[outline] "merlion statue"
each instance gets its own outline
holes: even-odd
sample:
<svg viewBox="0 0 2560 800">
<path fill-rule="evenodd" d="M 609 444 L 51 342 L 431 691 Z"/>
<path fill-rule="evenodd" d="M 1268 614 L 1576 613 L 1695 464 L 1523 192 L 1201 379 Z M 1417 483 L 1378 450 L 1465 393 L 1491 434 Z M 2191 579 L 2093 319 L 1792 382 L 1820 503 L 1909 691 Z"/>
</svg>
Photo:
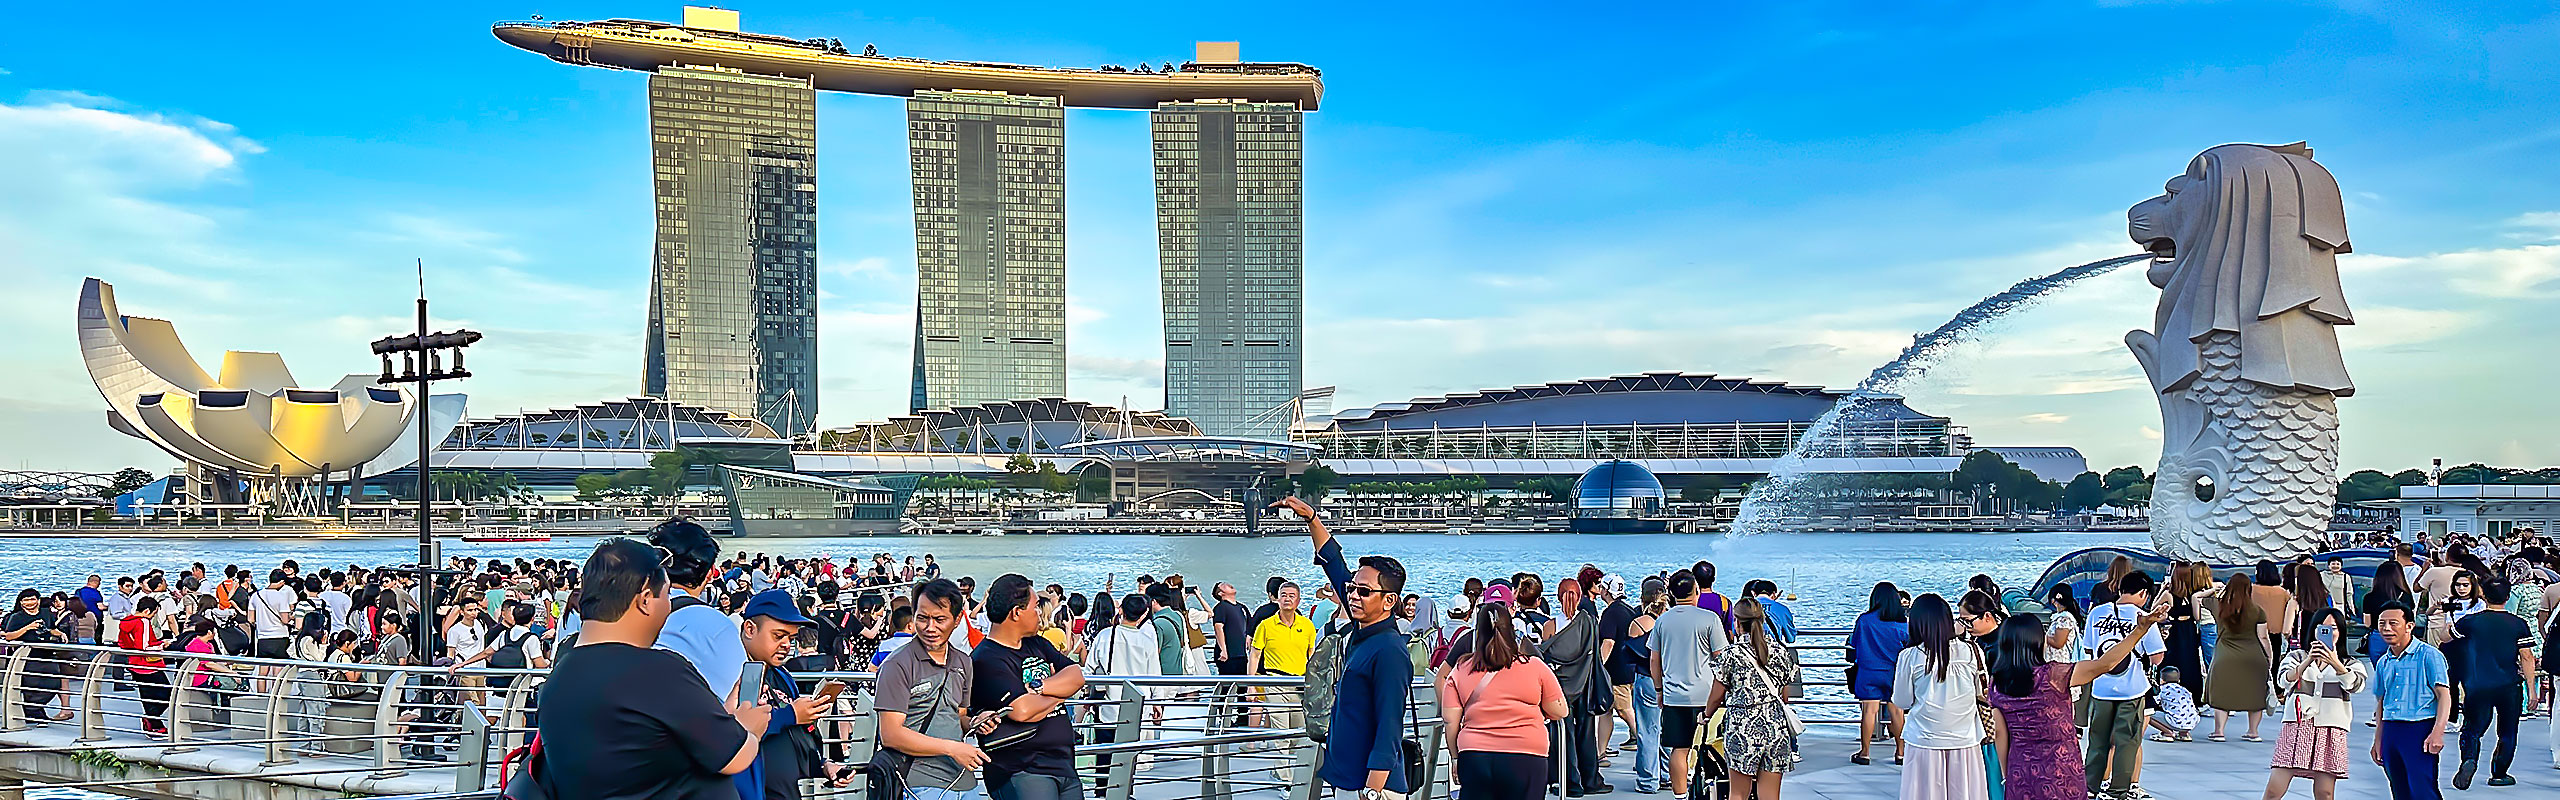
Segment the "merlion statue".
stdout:
<svg viewBox="0 0 2560 800">
<path fill-rule="evenodd" d="M 2303 143 L 2277 146 L 2230 144 L 2205 150 L 2164 191 L 2128 211 L 2130 237 L 2156 255 L 2147 279 L 2161 290 L 2153 330 L 2128 332 L 2126 340 L 2159 396 L 2164 447 L 2151 498 L 2151 536 L 2160 554 L 2229 564 L 2283 558 L 2318 550 L 2333 512 L 2338 429 L 2337 399 L 2353 393 L 2334 328 L 2354 322 L 2342 292 L 2335 256 L 2351 251 L 2337 182 Z"/>
</svg>

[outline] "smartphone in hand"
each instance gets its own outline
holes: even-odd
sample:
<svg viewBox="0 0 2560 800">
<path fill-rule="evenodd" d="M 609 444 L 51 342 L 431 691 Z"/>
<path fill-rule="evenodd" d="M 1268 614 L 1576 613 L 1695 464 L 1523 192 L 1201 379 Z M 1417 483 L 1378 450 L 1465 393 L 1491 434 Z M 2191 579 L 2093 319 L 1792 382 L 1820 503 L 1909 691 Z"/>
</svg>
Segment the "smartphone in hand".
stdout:
<svg viewBox="0 0 2560 800">
<path fill-rule="evenodd" d="M 762 704 L 766 664 L 755 661 L 748 661 L 743 663 L 736 689 L 736 700 L 747 705 Z"/>
</svg>

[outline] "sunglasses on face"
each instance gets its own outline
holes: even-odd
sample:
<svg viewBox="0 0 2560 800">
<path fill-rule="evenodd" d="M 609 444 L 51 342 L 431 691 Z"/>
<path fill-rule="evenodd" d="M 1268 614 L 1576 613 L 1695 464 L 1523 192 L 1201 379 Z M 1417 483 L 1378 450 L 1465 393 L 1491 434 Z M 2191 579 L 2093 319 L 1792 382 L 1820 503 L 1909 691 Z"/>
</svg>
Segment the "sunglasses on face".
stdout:
<svg viewBox="0 0 2560 800">
<path fill-rule="evenodd" d="M 1352 599 L 1363 599 L 1376 595 L 1389 594 L 1385 590 L 1354 583 L 1346 584 L 1345 594 Z"/>
</svg>

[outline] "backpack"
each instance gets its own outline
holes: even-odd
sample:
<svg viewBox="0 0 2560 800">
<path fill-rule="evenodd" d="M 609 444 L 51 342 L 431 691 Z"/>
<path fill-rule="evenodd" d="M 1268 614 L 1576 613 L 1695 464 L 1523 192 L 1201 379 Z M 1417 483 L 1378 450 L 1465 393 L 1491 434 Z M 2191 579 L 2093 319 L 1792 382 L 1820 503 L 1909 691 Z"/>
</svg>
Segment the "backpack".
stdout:
<svg viewBox="0 0 2560 800">
<path fill-rule="evenodd" d="M 523 669 L 529 666 L 523 648 L 524 640 L 530 636 L 529 633 L 522 636 L 514 636 L 502 637 L 497 649 L 486 662 L 491 668 L 509 670 Z"/>
<path fill-rule="evenodd" d="M 1329 734 L 1338 683 L 1343 669 L 1348 641 L 1349 628 L 1345 626 L 1341 630 L 1329 632 L 1320 637 L 1316 646 L 1309 656 L 1300 699 L 1305 731 L 1310 740 L 1320 743 L 1325 742 Z"/>
</svg>

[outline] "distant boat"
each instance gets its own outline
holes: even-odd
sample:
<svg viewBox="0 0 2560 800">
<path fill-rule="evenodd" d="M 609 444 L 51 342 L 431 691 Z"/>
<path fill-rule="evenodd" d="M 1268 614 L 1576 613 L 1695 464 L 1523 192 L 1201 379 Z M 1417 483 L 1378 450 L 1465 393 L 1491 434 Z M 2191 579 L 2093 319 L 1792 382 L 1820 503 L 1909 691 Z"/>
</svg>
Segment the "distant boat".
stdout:
<svg viewBox="0 0 2560 800">
<path fill-rule="evenodd" d="M 1465 525 L 1458 523 L 1452 522 L 1448 523 L 1444 531 L 1444 535 L 1457 536 L 1462 536 L 1471 535 L 1469 530 Z"/>
<path fill-rule="evenodd" d="M 1000 527 L 991 526 L 981 530 L 979 536 L 993 537 L 1005 535 L 1005 530 Z"/>
<path fill-rule="evenodd" d="M 461 537 L 463 542 L 485 543 L 546 542 L 551 541 L 551 535 L 530 526 L 514 525 L 480 525 L 471 527 L 470 532 Z"/>
</svg>

